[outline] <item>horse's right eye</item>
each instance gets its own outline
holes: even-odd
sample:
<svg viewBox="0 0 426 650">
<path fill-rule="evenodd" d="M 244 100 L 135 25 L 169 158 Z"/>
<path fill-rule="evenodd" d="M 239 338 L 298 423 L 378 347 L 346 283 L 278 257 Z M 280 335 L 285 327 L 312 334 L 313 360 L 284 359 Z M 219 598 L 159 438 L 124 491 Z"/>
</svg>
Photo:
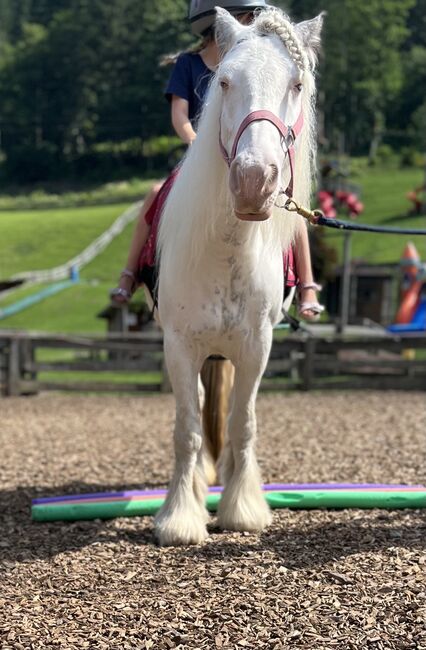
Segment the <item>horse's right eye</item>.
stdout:
<svg viewBox="0 0 426 650">
<path fill-rule="evenodd" d="M 224 80 L 222 80 L 221 82 L 220 80 L 220 85 L 223 90 L 227 90 L 229 87 L 229 83 Z"/>
</svg>

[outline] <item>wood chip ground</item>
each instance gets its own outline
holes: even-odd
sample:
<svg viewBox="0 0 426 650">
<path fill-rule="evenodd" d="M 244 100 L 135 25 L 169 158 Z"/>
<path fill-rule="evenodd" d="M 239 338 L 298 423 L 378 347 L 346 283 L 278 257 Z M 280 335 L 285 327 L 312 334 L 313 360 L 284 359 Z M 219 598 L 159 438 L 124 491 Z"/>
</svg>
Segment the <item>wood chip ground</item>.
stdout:
<svg viewBox="0 0 426 650">
<path fill-rule="evenodd" d="M 30 521 L 30 498 L 59 494 L 166 486 L 171 469 L 173 402 L 172 396 L 124 397 L 43 395 L 39 397 L 2 400 L 0 406 L 0 648 L 4 650 L 84 649 L 97 650 L 240 649 L 369 650 L 426 650 L 426 511 L 384 511 L 377 510 L 275 511 L 272 526 L 262 534 L 222 533 L 211 520 L 209 540 L 202 546 L 163 549 L 156 546 L 150 517 L 87 522 L 35 524 Z M 264 482 L 383 482 L 426 483 L 426 402 L 425 393 L 267 394 L 258 399 L 259 455 Z"/>
</svg>

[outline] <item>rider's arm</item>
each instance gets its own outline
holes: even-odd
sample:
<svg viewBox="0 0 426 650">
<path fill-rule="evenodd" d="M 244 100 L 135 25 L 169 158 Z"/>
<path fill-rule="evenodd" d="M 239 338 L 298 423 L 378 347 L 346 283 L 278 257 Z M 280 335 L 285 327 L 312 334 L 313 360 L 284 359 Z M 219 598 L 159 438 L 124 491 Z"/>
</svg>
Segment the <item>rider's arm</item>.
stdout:
<svg viewBox="0 0 426 650">
<path fill-rule="evenodd" d="M 188 116 L 189 110 L 189 105 L 188 101 L 173 94 L 171 104 L 171 117 L 173 126 L 178 136 L 182 139 L 185 144 L 191 144 L 195 138 L 196 134 L 192 127 L 191 123 Z"/>
</svg>

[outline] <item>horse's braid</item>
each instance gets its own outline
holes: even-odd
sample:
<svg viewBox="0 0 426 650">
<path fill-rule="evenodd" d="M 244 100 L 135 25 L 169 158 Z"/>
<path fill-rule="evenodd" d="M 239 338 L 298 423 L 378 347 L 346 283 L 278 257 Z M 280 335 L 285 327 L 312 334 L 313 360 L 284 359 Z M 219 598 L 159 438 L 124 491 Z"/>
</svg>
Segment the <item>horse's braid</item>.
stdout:
<svg viewBox="0 0 426 650">
<path fill-rule="evenodd" d="M 289 21 L 281 11 L 274 8 L 265 10 L 259 15 L 256 21 L 256 27 L 263 33 L 275 33 L 281 40 L 287 49 L 291 57 L 295 63 L 301 70 L 305 70 L 309 68 L 308 58 L 304 52 L 299 39 L 297 36 L 293 27 Z"/>
</svg>

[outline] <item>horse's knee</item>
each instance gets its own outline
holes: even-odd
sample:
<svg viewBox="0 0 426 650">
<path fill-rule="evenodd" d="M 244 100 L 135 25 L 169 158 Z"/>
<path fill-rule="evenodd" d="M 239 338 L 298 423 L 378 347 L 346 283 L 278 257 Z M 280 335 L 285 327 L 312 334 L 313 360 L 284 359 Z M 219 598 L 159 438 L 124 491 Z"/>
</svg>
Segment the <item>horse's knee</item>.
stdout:
<svg viewBox="0 0 426 650">
<path fill-rule="evenodd" d="M 201 430 L 197 430 L 193 426 L 188 433 L 188 429 L 181 429 L 180 427 L 176 427 L 175 434 L 175 445 L 176 451 L 186 454 L 193 455 L 197 455 L 201 449 L 202 443 L 202 439 Z"/>
</svg>

